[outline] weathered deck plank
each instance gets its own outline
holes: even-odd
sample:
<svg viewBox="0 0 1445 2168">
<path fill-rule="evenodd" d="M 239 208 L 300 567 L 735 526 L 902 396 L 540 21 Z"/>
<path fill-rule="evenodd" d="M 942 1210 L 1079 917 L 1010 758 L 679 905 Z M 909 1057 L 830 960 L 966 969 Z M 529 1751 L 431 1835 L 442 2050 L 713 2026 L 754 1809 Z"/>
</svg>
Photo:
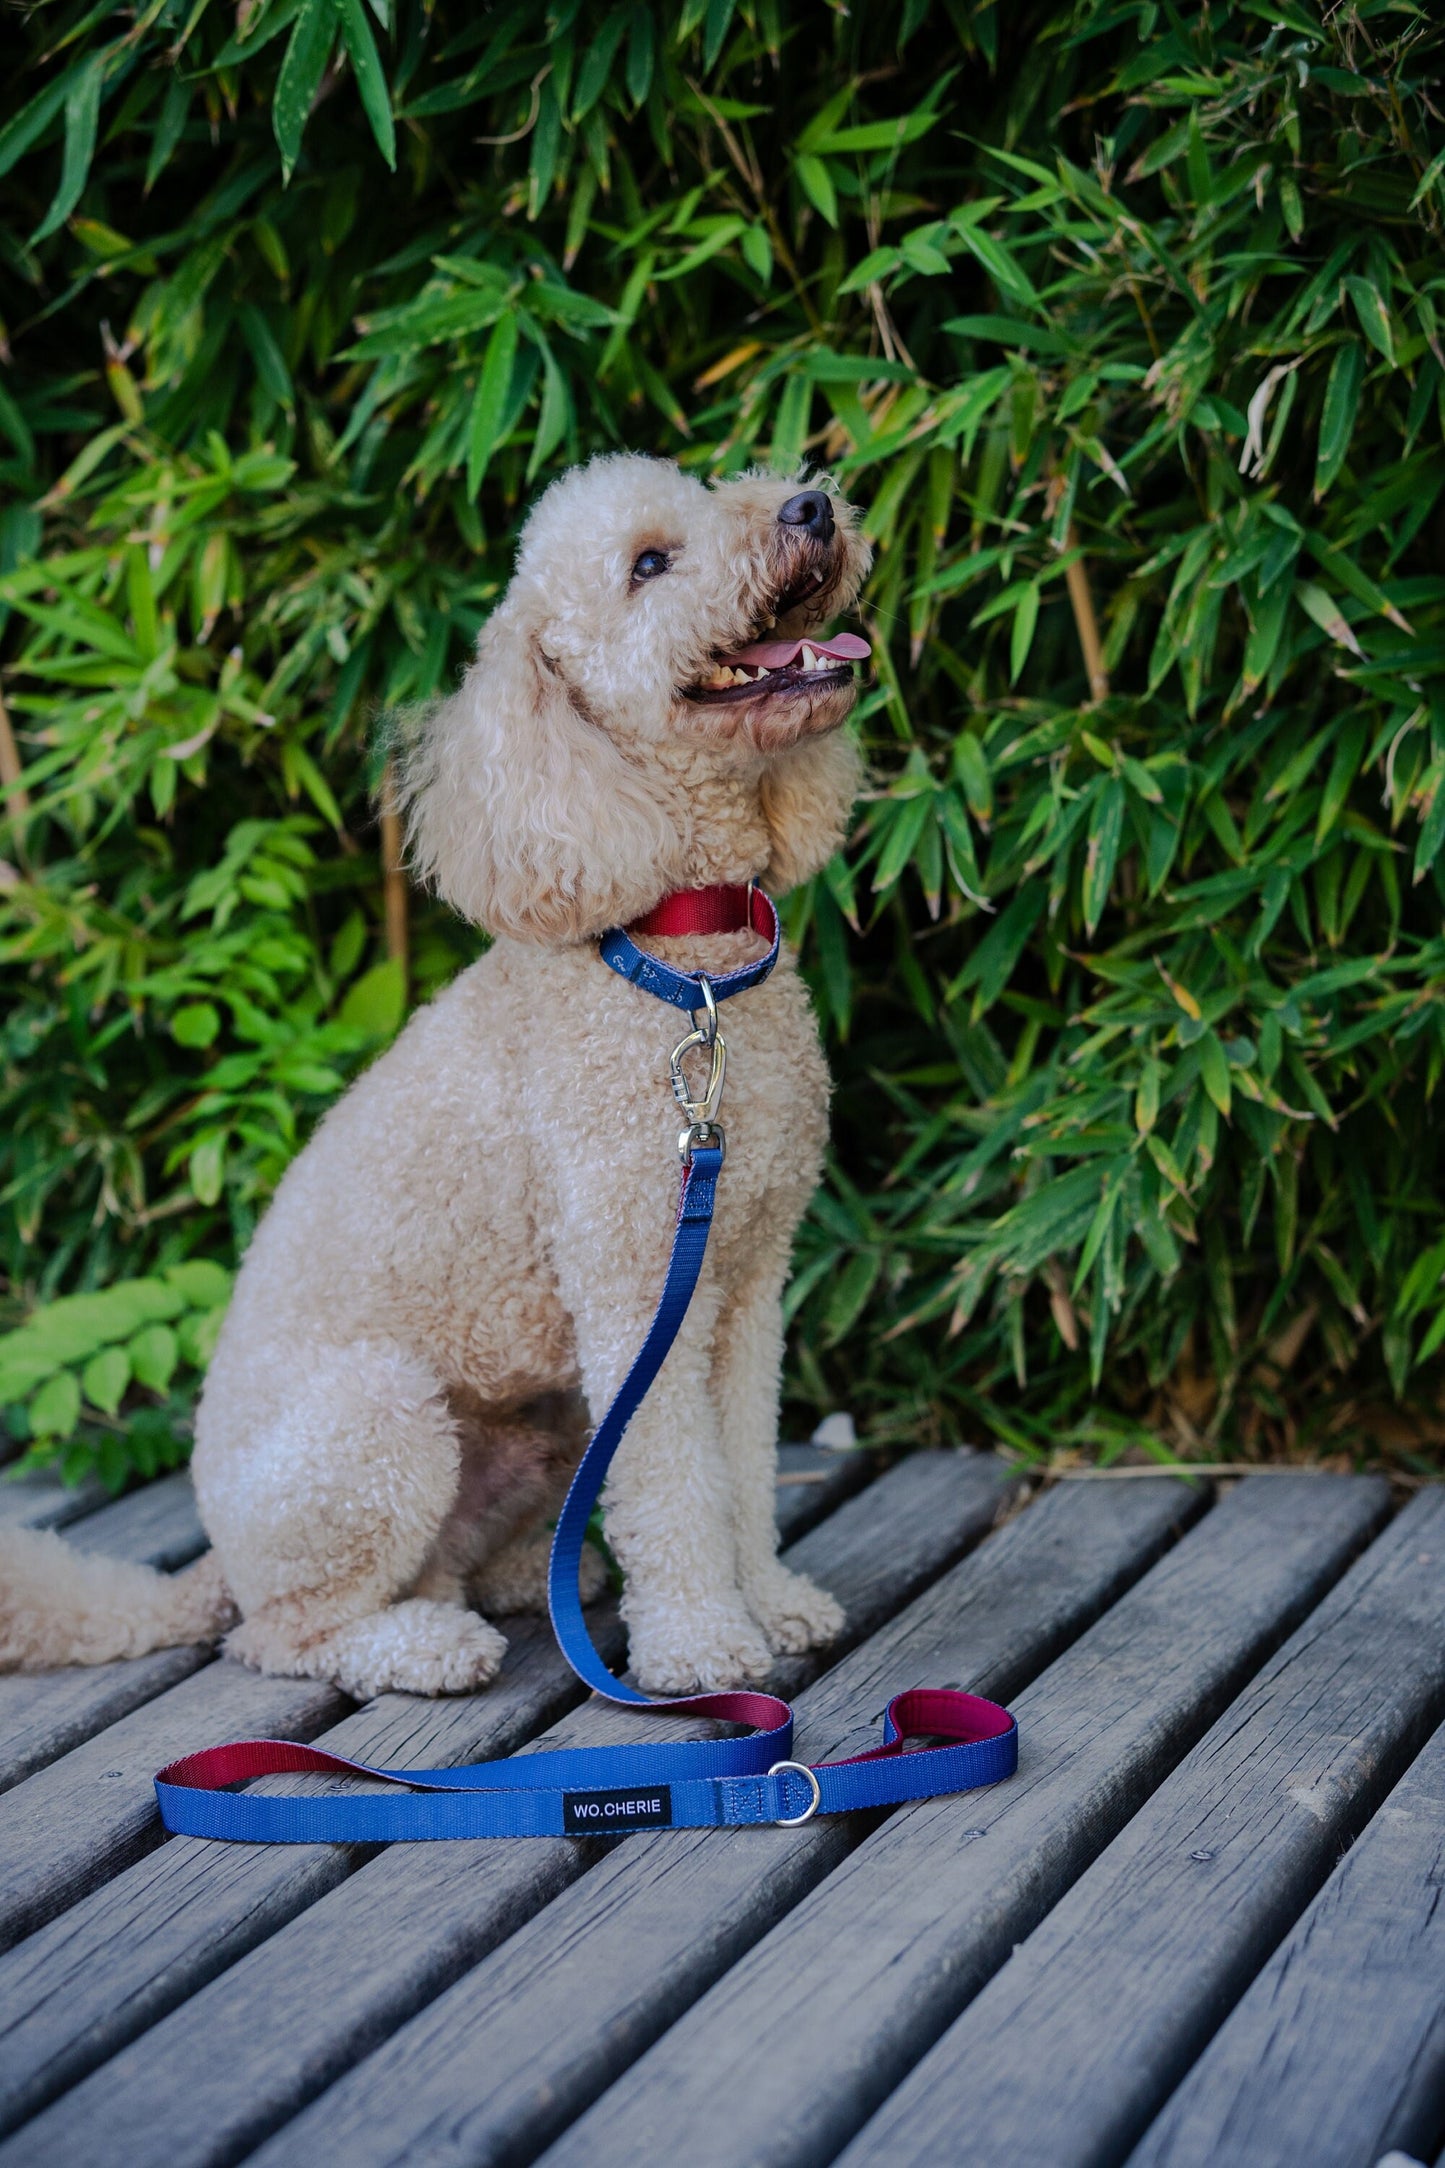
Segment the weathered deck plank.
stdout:
<svg viewBox="0 0 1445 2168">
<path fill-rule="evenodd" d="M 867 1825 L 839 1819 L 788 1831 L 679 1832 L 628 1841 L 288 2128 L 261 2155 L 270 2168 L 300 2161 L 329 2146 L 368 2162 L 528 2159 L 849 1849 Z M 1123 1499 L 1059 1493 L 1012 1522 L 798 1700 L 800 1750 L 817 1758 L 875 1742 L 878 1706 L 903 1683 L 967 1679 L 982 1692 L 1010 1693 L 1147 1565 L 1203 1500 L 1163 1479 Z"/>
<path fill-rule="evenodd" d="M 597 1849 L 558 1839 L 552 1843 L 395 1847 L 370 1863 L 56 2103 L 13 2141 L 15 2159 L 68 2161 L 100 2144 L 119 2148 L 129 2164 L 233 2159 L 435 1993 L 595 1859 Z M 905 1461 L 790 1547 L 788 1561 L 833 1586 L 861 1632 L 991 1526 L 1012 1479 L 987 1457 L 935 1454 Z M 276 1877 L 309 1873 L 314 1896 L 318 1848 L 196 1847 L 212 1856 L 227 1922 L 259 1881 L 271 1884 L 274 1923 Z M 77 2038 L 64 2002 L 50 2010 L 49 2045 L 21 2015 L 6 2037 L 3 2066 L 19 2098 L 36 2096 L 24 2066 L 40 2054 L 45 2085 L 72 2080 L 76 2057 L 96 2045 Z M 590 1706 L 537 1745 L 625 1735 L 626 1713 Z M 179 2066 L 196 2074 L 173 2106 L 159 2145 L 152 2105 L 164 2072 Z M 387 1758 L 421 1763 L 473 1757 L 475 1750 L 439 1753 L 423 1718 L 415 1717 L 410 1750 Z M 204 1894 L 185 1908 L 187 1949 L 199 1953 L 208 1907 Z M 12 1982 L 15 1994 L 35 1993 L 33 1966 Z M 57 1955 L 74 1981 L 75 1958 L 50 1931 Z M 69 2031 L 69 2050 L 53 2036 L 56 2010 Z M 655 1736 L 655 1719 L 634 1719 L 638 1736 Z M 481 1721 L 496 1690 L 472 1703 Z M 340 1728 L 354 1734 L 370 1710 Z M 354 1736 L 341 1751 L 361 1752 Z M 107 1926 L 99 1907 L 92 1928 Z"/>
<path fill-rule="evenodd" d="M 1343 1579 L 863 2130 L 850 2157 L 988 2162 L 1009 2157 L 1023 2143 L 1063 2167 L 1120 2160 L 1143 2132 L 1445 1708 L 1445 1490 L 1420 1495 Z M 1253 2163 L 1373 2160 L 1385 2145 L 1353 2152 L 1323 2138 L 1352 2119 L 1333 2082 L 1345 2049 L 1345 2026 L 1317 2028 L 1310 2043 L 1321 2094 L 1307 2105 L 1295 2072 L 1302 2035 L 1279 2030 L 1302 1985 L 1289 1970 L 1296 1938 L 1287 1939 L 1279 1960 L 1290 1974 L 1249 2035 L 1256 2051 L 1270 2038 L 1277 2084 L 1247 2088 L 1259 2117 L 1238 2158 Z M 1381 2011 L 1367 2031 L 1386 2057 L 1419 2031 L 1419 2004 Z M 1415 1825 L 1416 1883 L 1440 1857 L 1439 1832 Z M 1356 2115 L 1382 2103 L 1361 2100 L 1362 2035 L 1347 2090 Z M 1343 1934 L 1332 1944 L 1339 1986 L 1356 1974 Z M 1178 2149 L 1163 2139 L 1145 2141 L 1140 2160 L 1173 2162 Z M 1214 2161 L 1208 2146 L 1188 2158 Z M 1212 2117 L 1194 2117 L 1202 2136 Z"/>
<path fill-rule="evenodd" d="M 0 2132 L 16 2127 L 353 1872 L 367 1854 L 347 1846 L 249 1847 L 177 1837 L 156 1848 L 0 1958 Z M 458 1762 L 515 1750 L 539 1727 L 576 1700 L 578 1689 L 544 1621 L 515 1619 L 502 1675 L 486 1694 L 436 1702 L 400 1695 L 383 1696 L 324 1733 L 324 1743 L 340 1753 L 392 1765 Z M 615 1608 L 607 1604 L 588 1613 L 598 1646 L 615 1659 L 625 1643 Z M 196 1736 L 214 1744 L 223 1732 L 202 1714 Z"/>
<path fill-rule="evenodd" d="M 0 2129 L 11 2129 L 52 2100 L 351 1873 L 363 1856 L 343 1845 L 244 1847 L 174 1838 L 0 1960 Z M 584 1694 L 543 1619 L 508 1619 L 511 1644 L 501 1679 L 480 1695 L 433 1703 L 410 1695 L 384 1695 L 324 1735 L 333 1752 L 392 1765 L 441 1765 L 514 1752 Z M 868 1455 L 820 1455 L 815 1448 L 784 1448 L 784 1470 L 821 1471 L 823 1483 L 806 1485 L 806 1506 L 795 1508 L 791 1484 L 779 1487 L 779 1527 L 817 1522 L 819 1496 L 836 1506 L 876 1471 Z M 869 1520 L 858 1503 L 846 1516 L 836 1513 L 788 1553 L 794 1563 L 824 1571 L 831 1562 L 862 1604 L 869 1602 L 862 1555 Z M 936 1513 L 941 1473 L 963 1462 L 936 1456 L 892 1482 L 894 1496 L 914 1496 L 914 1564 L 924 1566 L 951 1537 Z M 996 1463 L 976 1461 L 973 1521 L 981 1528 L 1008 1486 Z M 591 1631 L 610 1662 L 622 1657 L 625 1636 L 613 1605 L 589 1612 Z M 961 1542 L 967 1531 L 957 1512 L 952 1520 Z M 446 1965 L 446 1935 L 434 1958 Z"/>
<path fill-rule="evenodd" d="M 862 1844 L 564 2135 L 546 2157 L 550 2168 L 605 2168 L 684 2153 L 695 2168 L 801 2168 L 833 2159 L 958 2014 L 1343 1570 L 1378 1517 L 1378 1489 L 1367 1481 L 1304 1478 L 1243 1483 L 1016 1701 L 1024 1748 L 1018 1778 L 966 1803 L 943 1797 L 900 1810 Z M 718 2117 L 699 2074 L 720 2068 L 748 2073 Z"/>
<path fill-rule="evenodd" d="M 1445 1730 L 1430 1741 L 1236 2007 L 1132 2155 L 1131 2168 L 1345 2168 L 1378 2161 L 1391 2148 L 1427 2160 L 1445 2137 L 1445 1869 Z"/>
<path fill-rule="evenodd" d="M 237 1733 L 310 1738 L 346 1706 L 345 1697 L 318 1682 L 264 1678 L 227 1659 L 211 1663 L 0 1796 L 0 1950 L 7 1949 L 159 1843 L 161 1836 L 152 1779 L 156 1768 L 201 1742 Z"/>
<path fill-rule="evenodd" d="M 790 1545 L 881 1472 L 879 1456 L 866 1449 L 837 1451 L 808 1444 L 786 1443 L 779 1447 L 775 1516 L 782 1545 Z"/>
<path fill-rule="evenodd" d="M 800 1700 L 799 1751 L 812 1759 L 858 1749 L 888 1692 L 909 1681 L 962 1682 L 1015 1701 L 1025 1728 L 1019 1779 L 993 1791 L 783 1832 L 668 1832 L 624 1843 L 269 1848 L 158 1840 L 148 1778 L 163 1755 L 243 1729 L 315 1734 L 329 1712 L 296 1708 L 309 1683 L 262 1680 L 199 1649 L 44 1679 L 0 1680 L 0 1917 L 0 2161 L 4 2168 L 68 2168 L 76 2158 L 124 2158 L 128 2168 L 297 2168 L 317 2157 L 410 2168 L 569 2168 L 686 2155 L 694 2168 L 951 2163 L 1044 2168 L 1354 2168 L 1432 2155 L 1445 2137 L 1445 1994 L 1435 1902 L 1445 1863 L 1445 1487 L 1426 1492 L 1351 1566 L 1385 1509 L 1379 1484 L 1299 1475 L 1246 1484 L 1220 1504 L 1164 1478 L 1052 1491 L 952 1565 L 996 1518 L 1001 1470 L 907 1459 L 846 1505 L 878 1460 L 786 1447 L 778 1518 L 795 1538 L 792 1559 L 846 1596 L 858 1644 L 836 1661 L 790 1660 L 777 1683 Z M 387 1696 L 335 1724 L 327 1741 L 362 1758 L 421 1764 L 655 1731 L 655 1719 L 584 1702 L 543 1621 L 516 1621 L 505 1675 L 486 1695 L 449 1702 Z M 115 1502 L 28 1498 L 24 1518 L 66 1517 L 68 1541 L 175 1569 L 204 1542 L 183 1477 Z M 592 1614 L 610 1661 L 623 1645 L 614 1606 Z M 1158 1564 L 1172 1530 L 1205 1519 Z"/>
<path fill-rule="evenodd" d="M 107 1505 L 111 1494 L 94 1478 L 74 1487 L 63 1485 L 58 1478 L 37 1472 L 26 1476 L 6 1476 L 0 1479 L 0 1525 L 60 1529 Z"/>
<path fill-rule="evenodd" d="M 110 1664 L 45 1673 L 0 1675 L 0 1793 L 200 1668 L 213 1654 L 207 1647 L 191 1646 Z M 82 1549 L 173 1570 L 198 1555 L 206 1546 L 189 1477 L 178 1473 L 102 1507 L 64 1529 L 65 1540 Z"/>
<path fill-rule="evenodd" d="M 0 1675 L 0 1792 L 6 1791 L 213 1661 L 214 1650 L 204 1645 L 189 1645 L 111 1664 L 53 1672 Z"/>
<path fill-rule="evenodd" d="M 146 1563 L 170 1572 L 195 1559 L 207 1546 L 189 1474 L 180 1472 L 158 1479 L 64 1526 L 65 1540 L 79 1550 Z"/>
</svg>

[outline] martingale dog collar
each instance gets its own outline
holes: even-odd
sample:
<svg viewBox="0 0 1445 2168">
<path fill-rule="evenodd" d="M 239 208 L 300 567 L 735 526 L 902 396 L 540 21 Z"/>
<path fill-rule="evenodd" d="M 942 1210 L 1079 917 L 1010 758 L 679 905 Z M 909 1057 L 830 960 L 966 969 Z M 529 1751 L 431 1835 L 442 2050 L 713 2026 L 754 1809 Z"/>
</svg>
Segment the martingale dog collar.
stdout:
<svg viewBox="0 0 1445 2168">
<path fill-rule="evenodd" d="M 687 1121 L 678 1141 L 682 1177 L 675 1234 L 659 1303 L 640 1351 L 579 1464 L 556 1525 L 549 1566 L 549 1609 L 560 1647 L 579 1680 L 604 1699 L 669 1715 L 748 1726 L 749 1736 L 569 1749 L 446 1769 L 376 1769 L 311 1746 L 253 1739 L 201 1751 L 170 1763 L 154 1779 L 162 1820 L 171 1832 L 239 1841 L 385 1843 L 426 1839 L 619 1834 L 645 1829 L 804 1824 L 815 1815 L 888 1806 L 1001 1781 L 1017 1768 L 1016 1720 L 997 1704 L 953 1688 L 913 1688 L 889 1702 L 879 1746 L 848 1759 L 811 1765 L 792 1759 L 794 1716 L 789 1704 L 768 1693 L 741 1690 L 654 1701 L 612 1674 L 593 1645 L 580 1601 L 579 1569 L 588 1523 L 621 1440 L 681 1329 L 702 1269 L 726 1144 L 716 1119 L 727 1064 L 716 1004 L 765 978 L 777 959 L 780 931 L 774 903 L 750 884 L 671 895 L 629 931 L 614 929 L 600 943 L 604 960 L 632 984 L 703 1020 L 680 1040 L 671 1057 L 671 1086 Z M 763 960 L 721 977 L 680 972 L 640 949 L 631 936 L 734 931 L 748 925 L 771 944 Z M 383 1783 L 386 1792 L 283 1798 L 227 1789 L 259 1776 L 323 1773 Z M 709 1060 L 706 1085 L 693 1085 L 684 1064 L 695 1050 Z M 946 1742 L 908 1751 L 922 1737 Z"/>
<path fill-rule="evenodd" d="M 772 900 L 752 883 L 673 892 L 628 929 L 614 928 L 602 936 L 598 949 L 604 962 L 630 983 L 679 1009 L 695 1014 L 706 1006 L 705 987 L 718 1002 L 758 985 L 767 978 L 777 962 L 781 941 L 780 917 Z M 635 936 L 658 938 L 748 930 L 758 933 L 769 945 L 765 956 L 717 977 L 681 971 L 641 949 Z"/>
</svg>

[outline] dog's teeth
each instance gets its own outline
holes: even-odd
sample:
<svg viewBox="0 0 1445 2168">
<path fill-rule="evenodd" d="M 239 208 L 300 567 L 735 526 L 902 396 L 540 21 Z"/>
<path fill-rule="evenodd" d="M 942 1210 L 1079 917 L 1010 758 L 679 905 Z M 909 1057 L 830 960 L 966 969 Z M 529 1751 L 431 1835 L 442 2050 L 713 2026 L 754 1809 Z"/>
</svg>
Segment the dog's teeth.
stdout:
<svg viewBox="0 0 1445 2168">
<path fill-rule="evenodd" d="M 752 682 L 746 669 L 740 667 L 733 670 L 732 677 L 734 685 L 746 686 Z"/>
<path fill-rule="evenodd" d="M 813 671 L 821 667 L 821 659 L 809 645 L 804 643 L 801 650 L 801 663 L 804 671 Z"/>
</svg>

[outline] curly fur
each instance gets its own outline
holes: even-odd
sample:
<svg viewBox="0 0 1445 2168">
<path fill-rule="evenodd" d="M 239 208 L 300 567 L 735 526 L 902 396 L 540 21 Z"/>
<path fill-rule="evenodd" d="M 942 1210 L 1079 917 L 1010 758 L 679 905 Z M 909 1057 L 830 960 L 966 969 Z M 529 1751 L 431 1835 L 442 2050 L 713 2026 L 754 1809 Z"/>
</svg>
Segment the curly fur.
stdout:
<svg viewBox="0 0 1445 2168">
<path fill-rule="evenodd" d="M 835 497 L 836 538 L 824 547 L 776 517 L 796 483 L 757 473 L 708 488 L 668 463 L 619 454 L 553 483 L 524 527 L 514 576 L 458 692 L 414 731 L 403 764 L 413 865 L 451 904 L 497 937 L 488 953 L 423 1011 L 328 1116 L 284 1179 L 245 1260 L 198 1411 L 194 1478 L 213 1557 L 176 1579 L 77 1557 L 53 1538 L 0 1539 L 0 1666 L 93 1662 L 227 1629 L 229 1651 L 266 1671 L 333 1679 L 353 1693 L 469 1691 L 494 1675 L 506 1644 L 470 1601 L 504 1611 L 542 1598 L 546 1527 L 581 1451 L 587 1416 L 612 1398 L 646 1329 L 671 1245 L 677 1176 L 667 1062 L 680 1020 L 599 965 L 595 936 L 644 913 L 669 889 L 757 878 L 781 892 L 821 867 L 842 840 L 859 772 L 842 724 L 852 690 L 824 685 L 792 698 L 703 705 L 682 697 L 720 654 L 747 642 L 807 570 L 823 583 L 779 628 L 811 631 L 852 601 L 868 563 L 851 511 Z M 842 1621 L 832 1599 L 776 1561 L 773 1492 L 784 1286 L 795 1225 L 819 1173 L 826 1126 L 827 1079 L 803 985 L 787 955 L 767 983 L 727 1009 L 729 1155 L 708 1262 L 683 1333 L 619 1452 L 605 1501 L 608 1540 L 623 1569 L 633 1670 L 652 1691 L 680 1692 L 762 1677 L 774 1654 L 833 1637 Z M 758 949 L 743 933 L 655 943 L 659 953 L 718 974 Z M 666 551 L 670 570 L 643 585 L 630 572 L 645 548 Z"/>
</svg>

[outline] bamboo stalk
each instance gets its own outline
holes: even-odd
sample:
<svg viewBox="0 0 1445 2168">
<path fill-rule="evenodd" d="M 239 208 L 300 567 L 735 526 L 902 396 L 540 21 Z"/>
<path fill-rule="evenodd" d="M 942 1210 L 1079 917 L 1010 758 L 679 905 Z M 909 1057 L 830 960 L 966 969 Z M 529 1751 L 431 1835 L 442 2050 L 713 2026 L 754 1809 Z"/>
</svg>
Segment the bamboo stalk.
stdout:
<svg viewBox="0 0 1445 2168">
<path fill-rule="evenodd" d="M 397 802 L 393 765 L 389 760 L 383 772 L 380 796 L 380 837 L 387 955 L 400 964 L 405 992 L 408 970 L 408 899 L 404 868 L 404 843 L 403 826 Z"/>
<path fill-rule="evenodd" d="M 1066 586 L 1074 617 L 1077 635 L 1090 687 L 1091 701 L 1096 702 L 1106 698 L 1110 688 L 1090 589 L 1083 558 L 1081 554 L 1072 560 L 1065 568 Z M 1065 546 L 1071 553 L 1079 548 L 1077 533 L 1071 522 Z"/>
</svg>

